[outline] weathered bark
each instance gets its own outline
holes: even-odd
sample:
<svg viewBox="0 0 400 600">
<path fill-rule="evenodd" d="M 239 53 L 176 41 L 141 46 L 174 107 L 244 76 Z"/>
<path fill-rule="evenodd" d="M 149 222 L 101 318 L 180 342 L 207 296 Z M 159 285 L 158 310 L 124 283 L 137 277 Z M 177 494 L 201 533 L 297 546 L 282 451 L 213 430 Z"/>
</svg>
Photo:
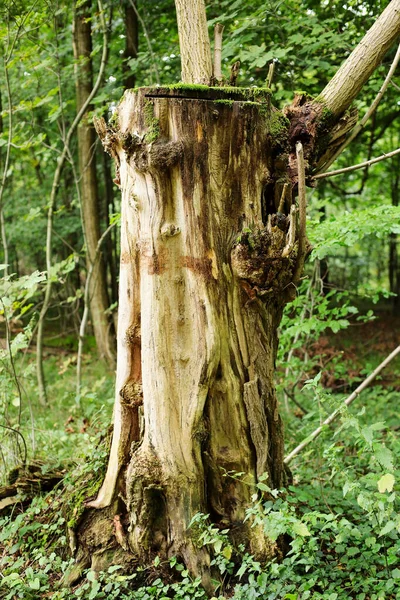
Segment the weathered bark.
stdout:
<svg viewBox="0 0 400 600">
<path fill-rule="evenodd" d="M 95 149 L 96 136 L 93 125 L 88 122 L 87 113 L 78 129 L 79 164 L 81 177 L 80 181 L 83 229 L 86 246 L 88 269 L 93 262 L 100 234 L 100 208 L 96 170 Z M 74 18 L 74 53 L 76 61 L 76 84 L 77 112 L 84 105 L 92 90 L 92 67 L 91 54 L 92 50 L 91 29 L 91 2 L 89 0 L 78 8 Z M 93 283 L 90 292 L 90 306 L 93 328 L 100 357 L 106 360 L 110 365 L 114 365 L 115 357 L 113 327 L 107 316 L 106 311 L 109 305 L 104 262 L 99 259 L 92 279 Z"/>
<path fill-rule="evenodd" d="M 114 434 L 108 473 L 97 499 L 89 504 L 97 509 L 111 504 L 117 488 L 126 500 L 130 524 L 129 545 L 138 556 L 153 551 L 182 554 L 194 572 L 201 572 L 208 560 L 194 547 L 188 525 L 195 512 L 209 512 L 213 521 L 233 524 L 240 541 L 247 541 L 254 552 L 266 555 L 273 550 L 259 532 L 242 523 L 259 475 L 268 472 L 270 487 L 280 487 L 284 482 L 282 429 L 273 382 L 278 326 L 289 293 L 297 255 L 296 212 L 289 192 L 283 213 L 277 213 L 277 204 L 287 177 L 287 119 L 270 107 L 268 94 L 251 97 L 251 92 L 233 93 L 207 87 L 203 93 L 189 89 L 149 89 L 126 93 L 118 111 L 117 129 L 102 132 L 103 142 L 118 160 L 123 199 L 122 212 L 120 292 L 117 381 Z M 290 236 L 293 241 L 283 258 L 282 254 Z M 139 411 L 143 411 L 142 436 L 140 436 Z M 237 480 L 229 475 L 243 473 Z"/>
</svg>

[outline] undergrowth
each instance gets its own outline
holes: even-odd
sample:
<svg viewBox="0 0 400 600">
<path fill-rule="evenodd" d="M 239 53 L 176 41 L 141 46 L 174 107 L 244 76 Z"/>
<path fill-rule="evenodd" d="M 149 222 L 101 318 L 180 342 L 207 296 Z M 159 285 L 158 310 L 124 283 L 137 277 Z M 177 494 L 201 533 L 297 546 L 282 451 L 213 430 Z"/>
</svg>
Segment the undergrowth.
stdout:
<svg viewBox="0 0 400 600">
<path fill-rule="evenodd" d="M 362 409 L 358 414 L 343 412 L 337 432 L 328 429 L 317 449 L 297 461 L 294 484 L 285 490 L 271 490 L 265 477 L 260 480 L 247 516 L 256 525 L 261 525 L 270 540 L 286 539 L 288 553 L 281 559 L 263 565 L 247 552 L 244 546 L 234 547 L 228 530 L 209 524 L 208 515 L 196 515 L 192 521 L 200 532 L 199 541 L 210 549 L 216 599 L 233 598 L 237 600 L 274 599 L 299 600 L 311 599 L 338 600 L 352 598 L 360 600 L 400 599 L 400 557 L 399 468 L 400 444 L 395 434 L 381 422 L 366 423 L 366 413 Z M 174 557 L 167 566 L 172 574 L 165 577 L 166 567 L 157 557 L 152 567 L 138 568 L 127 575 L 118 564 L 103 573 L 85 572 L 83 581 L 72 589 L 58 588 L 59 582 L 70 566 L 67 529 L 80 514 L 65 514 L 66 498 L 73 488 L 76 499 L 80 494 L 75 475 L 69 475 L 60 487 L 45 497 L 36 498 L 25 512 L 11 514 L 0 519 L 2 555 L 0 562 L 0 597 L 7 600 L 40 598 L 71 599 L 115 598 L 141 600 L 176 598 L 207 599 L 199 579 L 192 579 L 183 565 Z M 103 471 L 107 451 L 104 440 L 86 464 L 80 468 L 80 482 Z M 327 394 L 315 379 L 308 384 L 317 396 Z"/>
<path fill-rule="evenodd" d="M 267 564 L 262 564 L 242 546 L 233 545 L 229 529 L 211 523 L 207 514 L 194 515 L 192 522 L 200 545 L 206 546 L 210 553 L 215 599 L 311 600 L 389 600 L 400 599 L 400 536 L 399 489 L 398 388 L 382 380 L 362 393 L 361 403 L 342 411 L 337 425 L 329 427 L 291 463 L 294 482 L 287 490 L 270 490 L 266 477 L 259 480 L 246 518 L 262 528 L 270 540 L 277 540 L 285 553 Z M 82 580 L 71 588 L 62 587 L 62 579 L 73 565 L 71 554 L 71 533 L 79 524 L 85 501 L 96 494 L 103 477 L 107 461 L 109 436 L 105 433 L 112 402 L 112 380 L 96 362 L 87 360 L 87 384 L 78 400 L 74 395 L 74 363 L 67 354 L 47 360 L 49 388 L 54 399 L 50 410 L 35 405 L 33 434 L 30 425 L 29 405 L 22 394 L 7 410 L 8 422 L 26 437 L 30 457 L 42 458 L 44 472 L 52 462 L 68 462 L 70 471 L 51 493 L 37 497 L 29 504 L 26 499 L 0 516 L 0 598 L 5 600 L 50 598 L 57 600 L 112 598 L 139 600 L 196 599 L 207 600 L 200 579 L 194 579 L 176 556 L 166 562 L 157 557 L 150 566 L 137 566 L 127 573 L 121 565 L 114 564 L 105 572 L 84 571 Z M 303 283 L 303 292 L 287 310 L 282 323 L 278 378 L 278 391 L 286 424 L 286 438 L 289 450 L 309 435 L 315 427 L 342 403 L 344 396 L 382 359 L 373 347 L 356 373 L 354 356 L 347 361 L 336 345 L 332 332 L 346 342 L 347 331 L 373 318 L 371 313 L 362 315 L 348 294 L 323 294 L 318 289 L 318 278 Z M 34 383 L 27 369 L 24 375 L 25 395 L 34 397 Z M 11 391 L 15 376 L 11 373 L 3 385 L 5 392 Z M 32 441 L 41 449 L 32 453 Z M 330 336 L 328 345 L 322 343 L 323 336 Z M 17 374 L 22 370 L 17 357 L 16 364 Z M 398 371 L 392 367 L 394 381 Z M 241 477 L 230 472 L 226 477 Z"/>
</svg>

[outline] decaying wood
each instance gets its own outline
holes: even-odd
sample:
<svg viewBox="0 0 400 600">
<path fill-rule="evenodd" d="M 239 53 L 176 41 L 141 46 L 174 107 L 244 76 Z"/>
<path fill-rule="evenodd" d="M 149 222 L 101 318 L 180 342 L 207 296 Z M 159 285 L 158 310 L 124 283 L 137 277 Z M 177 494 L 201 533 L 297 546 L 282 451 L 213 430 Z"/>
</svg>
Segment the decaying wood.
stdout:
<svg viewBox="0 0 400 600">
<path fill-rule="evenodd" d="M 210 509 L 217 519 L 233 523 L 243 522 L 258 476 L 267 471 L 272 487 L 280 487 L 285 479 L 281 425 L 273 383 L 274 362 L 277 345 L 276 331 L 286 299 L 285 291 L 292 283 L 298 249 L 296 238 L 296 207 L 291 205 L 289 181 L 279 185 L 279 196 L 269 182 L 287 177 L 287 154 L 285 148 L 275 149 L 269 131 L 272 115 L 268 93 L 250 102 L 247 93 L 235 91 L 234 100 L 226 100 L 232 92 L 219 88 L 202 91 L 150 89 L 126 93 L 112 131 L 98 125 L 103 141 L 115 135 L 111 151 L 117 155 L 123 199 L 117 382 L 114 434 L 107 476 L 97 498 L 87 505 L 91 508 L 110 508 L 121 483 L 130 523 L 128 536 L 129 548 L 139 556 L 149 549 L 180 553 L 193 571 L 201 574 L 208 570 L 208 554 L 195 548 L 187 524 L 193 514 Z M 260 556 L 273 553 L 273 546 L 246 522 L 239 533 Z M 224 476 L 232 472 L 246 472 L 246 482 Z M 143 411 L 144 433 L 140 440 L 139 412 Z M 284 139 L 288 128 L 282 115 Z"/>
<path fill-rule="evenodd" d="M 8 477 L 9 481 L 8 485 L 0 487 L 0 512 L 11 506 L 18 503 L 25 504 L 29 503 L 34 497 L 44 492 L 48 492 L 52 489 L 62 480 L 65 475 L 65 471 L 59 469 L 42 473 L 42 464 L 39 462 L 13 468 Z"/>
<path fill-rule="evenodd" d="M 292 281 L 294 286 L 297 286 L 303 271 L 306 254 L 306 248 L 307 244 L 306 235 L 306 188 L 305 167 L 303 147 L 301 142 L 296 142 L 296 151 L 298 170 L 298 194 L 299 216 L 298 248 L 295 268 Z"/>
</svg>

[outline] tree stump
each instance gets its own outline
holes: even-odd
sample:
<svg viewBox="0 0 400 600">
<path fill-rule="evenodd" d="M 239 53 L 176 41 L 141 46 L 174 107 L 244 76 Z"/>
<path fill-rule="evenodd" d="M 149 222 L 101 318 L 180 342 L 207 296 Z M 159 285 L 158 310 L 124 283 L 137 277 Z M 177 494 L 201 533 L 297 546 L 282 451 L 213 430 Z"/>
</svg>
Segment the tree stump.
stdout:
<svg viewBox="0 0 400 600">
<path fill-rule="evenodd" d="M 195 573 L 205 565 L 188 524 L 197 512 L 210 513 L 210 519 L 236 531 L 237 541 L 248 542 L 252 551 L 265 556 L 273 551 L 262 535 L 243 521 L 259 476 L 267 472 L 269 487 L 278 489 L 284 482 L 282 426 L 273 383 L 278 327 L 284 305 L 290 295 L 297 254 L 296 210 L 292 202 L 292 188 L 288 173 L 288 120 L 270 104 L 270 90 L 184 86 L 145 88 L 126 92 L 111 126 L 96 125 L 105 147 L 116 159 L 122 193 L 121 256 L 117 383 L 114 435 L 107 476 L 97 499 L 89 505 L 99 508 L 109 505 L 118 489 L 125 500 L 130 523 L 129 544 L 134 553 L 180 554 Z"/>
</svg>

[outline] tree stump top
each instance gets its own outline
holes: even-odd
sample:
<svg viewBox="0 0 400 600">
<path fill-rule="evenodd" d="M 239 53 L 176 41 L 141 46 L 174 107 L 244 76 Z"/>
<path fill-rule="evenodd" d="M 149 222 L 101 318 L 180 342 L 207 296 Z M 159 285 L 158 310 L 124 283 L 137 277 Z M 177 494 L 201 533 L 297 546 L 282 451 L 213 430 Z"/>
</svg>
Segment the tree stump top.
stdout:
<svg viewBox="0 0 400 600">
<path fill-rule="evenodd" d="M 226 102 L 227 103 L 236 101 L 262 104 L 269 103 L 271 96 L 271 90 L 268 88 L 260 88 L 256 87 L 248 88 L 230 87 L 232 86 L 222 87 L 211 87 L 204 85 L 178 84 L 158 87 L 142 87 L 127 91 L 127 93 L 140 93 L 150 98 L 196 99 Z"/>
</svg>

